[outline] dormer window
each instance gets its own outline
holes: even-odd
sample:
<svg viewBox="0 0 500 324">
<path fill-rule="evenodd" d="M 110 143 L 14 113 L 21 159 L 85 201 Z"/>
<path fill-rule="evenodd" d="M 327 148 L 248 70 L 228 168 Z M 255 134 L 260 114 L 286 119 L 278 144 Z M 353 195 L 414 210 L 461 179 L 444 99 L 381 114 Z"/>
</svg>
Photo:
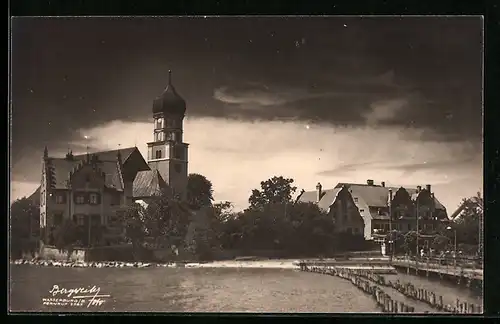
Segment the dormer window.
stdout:
<svg viewBox="0 0 500 324">
<path fill-rule="evenodd" d="M 358 197 L 354 197 L 354 202 L 357 203 L 358 203 Z"/>
</svg>

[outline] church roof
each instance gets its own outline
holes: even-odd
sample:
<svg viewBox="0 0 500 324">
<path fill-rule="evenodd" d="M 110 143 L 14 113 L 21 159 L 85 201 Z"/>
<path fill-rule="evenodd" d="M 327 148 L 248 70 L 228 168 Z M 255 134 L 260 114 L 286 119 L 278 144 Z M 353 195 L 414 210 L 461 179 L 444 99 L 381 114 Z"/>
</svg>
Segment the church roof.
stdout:
<svg viewBox="0 0 500 324">
<path fill-rule="evenodd" d="M 186 103 L 184 99 L 177 93 L 171 81 L 171 71 L 169 71 L 169 82 L 166 88 L 161 95 L 154 100 L 153 105 L 153 113 L 171 113 L 179 115 L 184 115 L 186 110 Z"/>
<path fill-rule="evenodd" d="M 162 190 L 168 187 L 166 183 L 157 170 L 149 170 L 145 171 L 140 171 L 137 173 L 133 183 L 133 198 L 142 198 L 149 197 L 160 194 Z"/>
<path fill-rule="evenodd" d="M 138 150 L 137 147 L 127 147 L 129 148 L 117 149 L 113 150 L 103 151 L 92 153 L 90 154 L 96 155 L 100 161 L 116 161 L 117 157 L 118 151 L 120 152 L 122 158 L 122 162 L 125 163 L 126 161 L 135 150 Z M 79 155 L 74 155 L 73 157 L 74 159 L 81 160 L 86 159 L 86 154 L 81 154 Z"/>
</svg>

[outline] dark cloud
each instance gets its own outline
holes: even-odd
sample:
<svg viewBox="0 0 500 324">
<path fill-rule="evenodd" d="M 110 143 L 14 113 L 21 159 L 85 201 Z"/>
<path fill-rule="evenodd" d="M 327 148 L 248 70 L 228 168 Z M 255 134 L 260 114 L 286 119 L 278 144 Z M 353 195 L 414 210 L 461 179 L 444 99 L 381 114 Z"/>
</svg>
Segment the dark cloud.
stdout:
<svg viewBox="0 0 500 324">
<path fill-rule="evenodd" d="M 482 75 L 482 20 L 477 17 L 438 18 L 434 17 L 408 18 L 390 17 L 246 18 L 77 18 L 54 19 L 36 18 L 15 18 L 12 25 L 12 85 L 13 161 L 23 157 L 22 149 L 39 149 L 46 144 L 62 146 L 75 137 L 75 130 L 117 119 L 128 120 L 143 120 L 150 116 L 152 101 L 165 87 L 168 68 L 173 69 L 176 88 L 188 101 L 188 115 L 252 119 L 302 119 L 348 125 L 365 125 L 369 116 L 376 122 L 424 129 L 431 140 L 465 140 L 480 143 L 482 120 L 481 107 Z M 398 102 L 406 101 L 405 106 L 392 113 L 379 107 L 381 103 Z"/>
<path fill-rule="evenodd" d="M 333 169 L 321 171 L 316 174 L 319 176 L 340 176 L 343 174 L 360 170 L 389 170 L 402 171 L 404 176 L 408 176 L 418 171 L 435 170 L 443 170 L 452 166 L 464 165 L 478 162 L 477 156 L 464 157 L 462 154 L 461 156 L 454 159 L 448 158 L 435 161 L 426 161 L 415 163 L 404 163 L 400 164 L 393 162 L 382 161 L 376 162 L 367 162 L 344 164 Z"/>
</svg>

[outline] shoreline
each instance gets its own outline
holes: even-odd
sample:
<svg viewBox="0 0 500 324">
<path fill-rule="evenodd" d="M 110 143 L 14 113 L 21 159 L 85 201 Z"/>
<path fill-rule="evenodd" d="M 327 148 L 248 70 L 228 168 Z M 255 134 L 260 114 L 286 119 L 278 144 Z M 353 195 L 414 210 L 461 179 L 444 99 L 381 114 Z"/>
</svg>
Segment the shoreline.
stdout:
<svg viewBox="0 0 500 324">
<path fill-rule="evenodd" d="M 26 260 L 21 259 L 12 261 L 9 264 L 18 265 L 29 265 L 43 267 L 85 268 L 183 268 L 216 268 L 239 269 L 245 268 L 250 269 L 265 269 L 300 270 L 300 263 L 304 263 L 312 265 L 320 260 L 273 259 L 259 260 L 231 260 L 203 262 L 175 261 L 165 263 L 147 262 L 132 262 L 110 261 L 95 262 L 73 261 L 41 260 Z M 339 261 L 336 267 L 340 268 L 356 270 L 368 270 L 379 273 L 391 273 L 395 270 L 392 266 L 382 265 L 367 265 L 362 262 L 355 264 L 349 264 Z"/>
</svg>

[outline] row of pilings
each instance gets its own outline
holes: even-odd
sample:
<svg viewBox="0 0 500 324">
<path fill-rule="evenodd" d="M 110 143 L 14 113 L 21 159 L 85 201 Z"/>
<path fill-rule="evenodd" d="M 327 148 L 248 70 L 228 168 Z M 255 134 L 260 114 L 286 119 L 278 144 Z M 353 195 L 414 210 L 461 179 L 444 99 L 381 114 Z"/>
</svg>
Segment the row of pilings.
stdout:
<svg viewBox="0 0 500 324">
<path fill-rule="evenodd" d="M 447 304 L 443 304 L 443 296 L 435 293 L 435 292 L 420 288 L 418 288 L 410 282 L 403 283 L 398 280 L 394 282 L 387 280 L 384 276 L 365 270 L 352 270 L 359 276 L 367 279 L 382 286 L 393 288 L 405 296 L 414 300 L 420 301 L 427 304 L 435 309 L 442 311 L 459 314 L 482 314 L 482 309 L 481 305 L 461 301 L 457 298 L 455 305 Z"/>
<path fill-rule="evenodd" d="M 419 288 L 410 283 L 402 283 L 398 280 L 395 282 L 388 280 L 384 277 L 371 271 L 331 267 L 320 267 L 316 266 L 308 267 L 306 263 L 299 263 L 300 269 L 304 271 L 330 275 L 336 276 L 351 281 L 353 284 L 364 292 L 371 295 L 376 301 L 377 305 L 381 307 L 383 312 L 392 313 L 410 313 L 414 312 L 414 307 L 392 300 L 390 296 L 385 293 L 377 285 L 393 288 L 408 298 L 425 303 L 437 310 L 457 314 L 482 314 L 482 306 L 473 303 L 461 302 L 458 298 L 455 305 L 443 304 L 443 295 L 438 295 L 434 292 Z M 370 285 L 375 282 L 376 285 Z"/>
<path fill-rule="evenodd" d="M 365 279 L 348 269 L 329 267 L 319 267 L 315 266 L 309 267 L 301 264 L 300 267 L 302 271 L 312 272 L 317 273 L 335 276 L 351 281 L 351 283 L 366 294 L 372 296 L 375 300 L 378 306 L 386 313 L 412 313 L 416 310 L 414 307 L 394 300 L 380 288 L 376 285 L 373 285 L 370 280 Z"/>
</svg>

